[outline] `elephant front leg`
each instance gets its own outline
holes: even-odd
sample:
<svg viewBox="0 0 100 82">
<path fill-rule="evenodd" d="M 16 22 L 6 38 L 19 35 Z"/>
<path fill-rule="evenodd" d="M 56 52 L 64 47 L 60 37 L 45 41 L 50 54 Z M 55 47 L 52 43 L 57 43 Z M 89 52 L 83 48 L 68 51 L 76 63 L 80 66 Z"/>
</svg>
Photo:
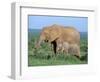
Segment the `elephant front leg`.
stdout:
<svg viewBox="0 0 100 82">
<path fill-rule="evenodd" d="M 56 56 L 57 53 L 57 45 L 55 41 L 52 42 L 53 46 L 53 51 Z"/>
</svg>

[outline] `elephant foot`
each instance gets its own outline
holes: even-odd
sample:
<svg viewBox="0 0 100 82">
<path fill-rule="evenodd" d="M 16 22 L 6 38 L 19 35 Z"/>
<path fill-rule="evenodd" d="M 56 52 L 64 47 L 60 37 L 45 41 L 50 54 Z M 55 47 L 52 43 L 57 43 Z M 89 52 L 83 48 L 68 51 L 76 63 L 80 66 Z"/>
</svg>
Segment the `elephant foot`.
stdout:
<svg viewBox="0 0 100 82">
<path fill-rule="evenodd" d="M 77 55 L 73 55 L 79 59 L 81 59 L 81 57 Z"/>
</svg>

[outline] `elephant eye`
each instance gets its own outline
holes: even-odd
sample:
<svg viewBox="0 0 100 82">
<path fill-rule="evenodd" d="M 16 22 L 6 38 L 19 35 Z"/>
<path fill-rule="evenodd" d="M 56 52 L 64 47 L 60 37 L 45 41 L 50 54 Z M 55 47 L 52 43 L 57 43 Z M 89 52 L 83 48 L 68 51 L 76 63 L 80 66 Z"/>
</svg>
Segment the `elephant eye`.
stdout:
<svg viewBox="0 0 100 82">
<path fill-rule="evenodd" d="M 48 42 L 48 40 L 45 40 L 45 42 Z"/>
</svg>

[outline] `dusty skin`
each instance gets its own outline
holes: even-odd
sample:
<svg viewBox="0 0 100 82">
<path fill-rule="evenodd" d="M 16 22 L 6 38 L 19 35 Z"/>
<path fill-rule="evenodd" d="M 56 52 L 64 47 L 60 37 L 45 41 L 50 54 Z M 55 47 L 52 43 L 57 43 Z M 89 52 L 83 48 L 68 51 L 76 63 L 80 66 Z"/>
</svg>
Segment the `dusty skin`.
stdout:
<svg viewBox="0 0 100 82">
<path fill-rule="evenodd" d="M 38 49 L 43 41 L 51 43 L 53 46 L 53 52 L 56 54 L 58 52 L 57 48 L 60 44 L 59 41 L 60 41 L 63 43 L 61 44 L 68 43 L 68 45 L 64 47 L 64 46 L 61 48 L 66 48 L 66 50 L 64 51 L 71 53 L 69 52 L 74 52 L 71 54 L 73 54 L 80 58 L 81 57 L 80 54 L 80 33 L 77 31 L 78 30 L 73 27 L 67 26 L 66 27 L 64 26 L 53 24 L 55 25 L 48 26 L 43 28 L 40 35 L 39 39 L 36 45 L 36 49 L 37 47 Z"/>
</svg>

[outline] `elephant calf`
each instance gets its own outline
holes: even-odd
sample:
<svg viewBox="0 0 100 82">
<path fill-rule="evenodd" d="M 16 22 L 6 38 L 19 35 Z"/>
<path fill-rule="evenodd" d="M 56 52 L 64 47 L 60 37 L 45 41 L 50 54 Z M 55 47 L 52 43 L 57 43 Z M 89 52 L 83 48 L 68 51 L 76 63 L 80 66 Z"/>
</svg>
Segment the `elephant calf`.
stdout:
<svg viewBox="0 0 100 82">
<path fill-rule="evenodd" d="M 74 43 L 73 45 L 73 43 L 69 43 L 62 40 L 64 39 L 60 38 L 56 41 L 57 43 L 57 52 L 62 52 L 68 54 L 69 53 L 74 55 L 80 58 L 80 49 L 78 45 Z"/>
<path fill-rule="evenodd" d="M 57 52 L 64 52 L 68 54 L 69 45 L 68 42 L 65 42 L 61 41 L 61 39 L 57 40 Z"/>
</svg>

